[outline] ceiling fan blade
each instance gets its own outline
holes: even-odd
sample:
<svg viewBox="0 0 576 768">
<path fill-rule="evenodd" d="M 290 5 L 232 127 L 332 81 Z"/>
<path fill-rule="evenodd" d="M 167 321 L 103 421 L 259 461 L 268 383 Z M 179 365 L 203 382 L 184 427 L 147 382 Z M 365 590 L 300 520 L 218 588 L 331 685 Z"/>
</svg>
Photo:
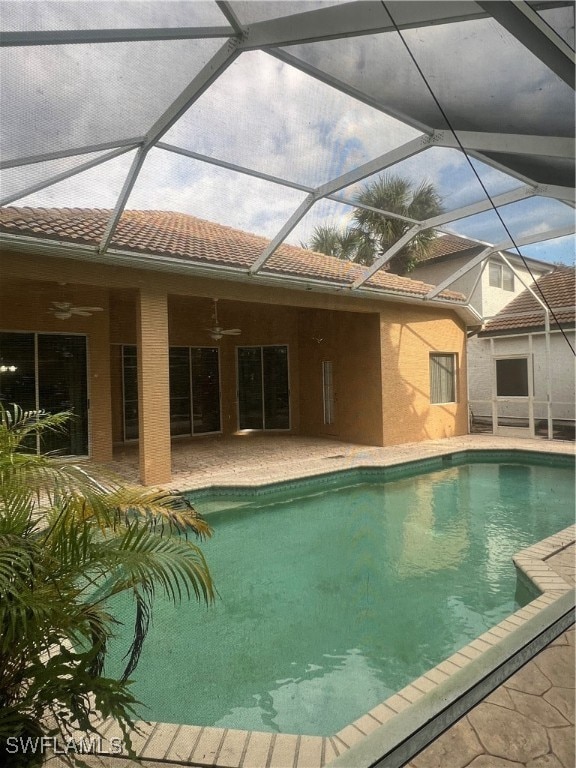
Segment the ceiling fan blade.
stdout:
<svg viewBox="0 0 576 768">
<path fill-rule="evenodd" d="M 93 313 L 94 312 L 103 311 L 103 309 L 104 308 L 100 307 L 79 306 L 72 309 L 79 310 L 80 310 Z"/>
<path fill-rule="evenodd" d="M 241 334 L 241 330 L 239 329 L 230 329 L 226 330 L 221 330 L 220 333 L 224 335 L 237 335 Z"/>
<path fill-rule="evenodd" d="M 87 311 L 83 308 L 72 308 L 69 313 L 78 316 L 87 317 L 91 316 L 91 312 Z"/>
</svg>

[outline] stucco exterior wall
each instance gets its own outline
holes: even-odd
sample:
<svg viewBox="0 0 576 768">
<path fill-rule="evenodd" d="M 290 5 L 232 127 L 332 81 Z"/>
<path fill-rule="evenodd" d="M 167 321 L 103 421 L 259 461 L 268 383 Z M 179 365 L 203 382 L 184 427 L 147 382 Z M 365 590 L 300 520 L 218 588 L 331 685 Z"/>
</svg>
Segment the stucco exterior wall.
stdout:
<svg viewBox="0 0 576 768">
<path fill-rule="evenodd" d="M 300 354 L 300 392 L 301 434 L 331 436 L 345 441 L 373 445 L 383 445 L 382 418 L 382 388 L 380 358 L 381 351 L 379 314 L 366 315 L 328 311 L 301 310 L 299 316 Z M 324 424 L 322 361 L 332 361 L 333 367 L 335 412 L 333 424 Z"/>
<path fill-rule="evenodd" d="M 7 253 L 0 255 L 0 330 L 25 330 L 87 334 L 89 350 L 91 456 L 101 461 L 111 458 L 113 440 L 122 440 L 121 344 L 149 346 L 142 376 L 159 380 L 153 385 L 141 380 L 141 402 L 147 410 L 146 422 L 139 425 L 149 435 L 141 469 L 150 483 L 165 480 L 169 445 L 169 421 L 165 403 L 155 416 L 155 400 L 167 396 L 166 357 L 159 347 L 172 346 L 215 346 L 205 329 L 211 326 L 212 297 L 218 297 L 221 326 L 242 328 L 241 336 L 223 338 L 219 343 L 222 399 L 222 426 L 225 433 L 237 431 L 236 346 L 279 344 L 288 345 L 291 398 L 291 431 L 296 434 L 332 436 L 350 442 L 381 445 L 443 437 L 466 432 L 465 331 L 463 323 L 450 308 L 416 306 L 406 303 L 217 280 L 56 258 Z M 456 404 L 429 405 L 429 351 L 454 352 L 458 357 L 458 395 Z M 336 416 L 333 426 L 323 424 L 322 361 L 333 360 Z M 60 322 L 47 312 L 53 298 L 84 305 L 102 306 L 105 311 Z M 161 447 L 162 456 L 154 455 L 153 442 Z M 164 467 L 156 477 L 154 463 Z"/>
<path fill-rule="evenodd" d="M 424 262 L 415 269 L 411 276 L 426 283 L 438 285 L 448 278 L 467 263 L 471 257 L 455 257 L 445 261 L 431 262 Z M 457 291 L 470 298 L 470 304 L 480 313 L 482 306 L 482 287 L 480 282 L 472 292 L 480 267 L 478 267 L 469 271 L 449 286 L 450 290 Z"/>
<path fill-rule="evenodd" d="M 388 445 L 467 434 L 466 337 L 464 325 L 449 313 L 440 314 L 416 306 L 393 311 L 386 309 L 381 312 L 381 326 L 383 413 L 384 444 Z M 456 353 L 457 359 L 456 403 L 447 404 L 430 404 L 430 378 L 429 357 L 431 352 Z"/>
</svg>

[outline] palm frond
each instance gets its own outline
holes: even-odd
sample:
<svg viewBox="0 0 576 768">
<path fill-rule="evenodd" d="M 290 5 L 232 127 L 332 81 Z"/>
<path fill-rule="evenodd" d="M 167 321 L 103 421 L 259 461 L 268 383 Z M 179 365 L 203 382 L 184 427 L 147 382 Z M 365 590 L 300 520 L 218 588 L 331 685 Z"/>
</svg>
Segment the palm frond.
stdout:
<svg viewBox="0 0 576 768">
<path fill-rule="evenodd" d="M 93 732 L 92 715 L 113 716 L 119 722 L 128 743 L 136 701 L 130 694 L 128 678 L 138 663 L 157 592 L 174 602 L 192 597 L 210 604 L 216 594 L 203 552 L 186 537 L 190 531 L 201 539 L 211 535 L 211 529 L 182 495 L 126 486 L 104 475 L 93 476 L 85 466 L 65 462 L 55 456 L 37 455 L 28 448 L 43 432 L 64 429 L 70 414 L 51 415 L 0 406 L 0 742 L 4 734 L 67 732 L 78 728 Z M 123 592 L 134 595 L 137 607 L 132 643 L 128 653 L 124 679 L 115 681 L 102 676 L 109 639 L 117 623 L 108 606 L 109 599 Z M 46 715 L 54 717 L 54 729 L 47 727 Z M 5 758 L 0 744 L 0 763 Z"/>
</svg>

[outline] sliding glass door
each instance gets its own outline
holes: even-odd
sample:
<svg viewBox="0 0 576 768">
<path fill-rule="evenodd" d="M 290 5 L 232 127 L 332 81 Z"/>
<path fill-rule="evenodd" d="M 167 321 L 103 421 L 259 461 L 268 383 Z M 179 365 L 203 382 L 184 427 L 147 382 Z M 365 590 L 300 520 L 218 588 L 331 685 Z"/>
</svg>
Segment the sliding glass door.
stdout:
<svg viewBox="0 0 576 768">
<path fill-rule="evenodd" d="M 169 352 L 170 426 L 172 436 L 209 434 L 219 432 L 221 428 L 220 413 L 220 385 L 218 348 L 206 347 L 170 347 Z M 124 435 L 125 440 L 138 439 L 138 397 L 137 374 L 137 354 L 135 345 L 123 346 Z"/>
<path fill-rule="evenodd" d="M 79 335 L 20 333 L 0 333 L 0 400 L 4 406 L 14 402 L 26 410 L 40 410 L 48 413 L 71 412 L 72 416 L 65 430 L 61 432 L 45 434 L 42 444 L 35 447 L 43 451 L 56 451 L 62 455 L 88 455 L 88 418 L 86 337 Z"/>
<path fill-rule="evenodd" d="M 238 347 L 237 354 L 239 428 L 259 430 L 286 430 L 290 428 L 290 400 L 288 366 L 288 347 L 281 346 Z"/>
</svg>

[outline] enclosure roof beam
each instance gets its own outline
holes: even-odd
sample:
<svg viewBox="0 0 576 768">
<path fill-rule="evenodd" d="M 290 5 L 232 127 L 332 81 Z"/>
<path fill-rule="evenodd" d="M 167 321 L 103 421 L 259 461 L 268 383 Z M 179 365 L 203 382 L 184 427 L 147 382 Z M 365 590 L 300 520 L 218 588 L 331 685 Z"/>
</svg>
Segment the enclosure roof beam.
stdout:
<svg viewBox="0 0 576 768">
<path fill-rule="evenodd" d="M 547 306 L 531 287 L 531 284 L 524 280 L 522 276 L 519 272 L 510 261 L 503 252 L 499 251 L 498 254 L 502 261 L 506 264 L 516 277 L 529 292 L 537 302 L 544 310 L 547 314 L 549 310 Z"/>
<path fill-rule="evenodd" d="M 427 228 L 435 228 L 451 222 L 493 209 L 493 207 L 499 207 L 523 200 L 531 197 L 537 194 L 536 189 L 530 186 L 525 186 L 496 196 L 491 199 L 486 198 L 475 203 L 439 215 L 428 219 L 422 222 L 423 226 Z"/>
<path fill-rule="evenodd" d="M 181 93 L 160 117 L 147 133 L 145 138 L 144 147 L 149 148 L 165 134 L 172 126 L 187 110 L 217 79 L 239 55 L 237 40 L 233 39 L 225 42 Z"/>
<path fill-rule="evenodd" d="M 0 35 L 0 47 L 11 47 L 110 43 L 144 41 L 161 41 L 187 39 L 229 38 L 237 34 L 229 26 L 212 27 L 123 28 L 111 29 L 96 29 L 44 30 L 4 32 Z"/>
<path fill-rule="evenodd" d="M 385 32 L 393 28 L 389 17 L 381 3 L 367 2 L 348 2 L 332 6 L 259 22 L 251 25 L 247 28 L 242 47 L 246 50 L 268 47 L 282 46 Z"/>
<path fill-rule="evenodd" d="M 325 183 L 316 189 L 316 195 L 320 198 L 334 193 L 405 159 L 421 152 L 430 146 L 431 139 L 428 135 L 418 137 L 394 149 L 389 151 L 370 161 Z"/>
<path fill-rule="evenodd" d="M 573 234 L 575 233 L 576 227 L 573 223 L 572 225 L 554 229 L 543 233 L 531 234 L 516 238 L 514 241 L 509 239 L 498 244 L 488 246 L 466 264 L 443 281 L 425 296 L 426 300 L 433 298 L 495 252 L 545 241 Z"/>
<path fill-rule="evenodd" d="M 254 276 L 269 259 L 280 245 L 306 214 L 318 199 L 313 192 L 302 202 L 277 234 L 251 266 L 248 272 Z"/>
<path fill-rule="evenodd" d="M 228 0 L 216 0 L 216 4 L 234 30 L 236 34 L 240 35 L 243 34 L 243 28 L 241 23 Z"/>
<path fill-rule="evenodd" d="M 570 204 L 573 206 L 576 201 L 576 191 L 574 187 L 566 187 L 555 185 L 538 185 L 536 189 L 536 194 L 541 196 L 553 198 Z"/>
<path fill-rule="evenodd" d="M 451 3 L 405 2 L 386 3 L 394 13 L 394 23 L 382 4 L 374 2 L 341 3 L 340 5 L 299 13 L 250 25 L 245 45 L 250 48 L 287 45 L 386 32 L 392 32 L 398 29 L 414 29 L 437 24 L 457 23 L 461 21 L 486 17 L 487 13 L 476 5 L 460 0 L 451 0 Z"/>
<path fill-rule="evenodd" d="M 308 186 L 266 173 L 237 164 L 226 161 L 160 141 L 156 145 L 157 148 L 177 154 L 185 156 L 195 160 L 253 177 L 298 190 L 309 194 L 316 190 L 312 187 Z"/>
<path fill-rule="evenodd" d="M 477 0 L 477 4 L 491 16 L 544 64 L 573 89 L 575 84 L 575 53 L 567 44 L 539 15 L 528 3 L 521 0 L 502 2 L 495 2 L 491 0 Z"/>
<path fill-rule="evenodd" d="M 566 158 L 573 158 L 575 153 L 573 138 L 558 137 L 473 131 L 463 131 L 457 130 L 456 137 L 449 131 L 437 131 L 438 141 L 439 146 L 459 148 L 461 144 L 466 149 L 472 149 L 484 152 L 491 152 Z"/>
<path fill-rule="evenodd" d="M 115 230 L 125 208 L 126 204 L 148 152 L 144 147 L 140 147 L 133 161 L 118 198 L 114 209 L 107 223 L 102 237 L 97 250 L 100 253 L 104 253 L 107 249 L 113 237 Z"/>
<path fill-rule="evenodd" d="M 108 221 L 102 238 L 98 247 L 100 253 L 105 252 L 109 245 L 148 152 L 161 137 L 228 67 L 239 55 L 237 41 L 231 40 L 223 44 L 215 54 L 192 80 L 189 84 L 158 119 L 146 134 L 144 142 L 140 147 L 131 167 L 120 194 L 113 212 Z"/>
<path fill-rule="evenodd" d="M 27 196 L 91 168 L 119 156 L 132 150 L 132 147 L 120 147 L 94 159 L 84 162 L 73 168 L 52 176 L 42 181 L 6 196 L 0 199 L 0 206 L 4 206 Z"/>
<path fill-rule="evenodd" d="M 369 268 L 356 280 L 351 285 L 350 287 L 353 291 L 362 285 L 385 264 L 395 255 L 423 228 L 418 224 L 410 229 L 384 253 L 379 256 Z"/>
<path fill-rule="evenodd" d="M 256 274 L 315 203 L 319 199 L 330 196 L 339 190 L 357 182 L 400 161 L 405 158 L 416 154 L 426 148 L 431 140 L 428 136 L 421 136 L 354 169 L 331 180 L 315 189 L 298 208 L 274 238 L 255 261 L 249 270 L 252 275 Z M 354 206 L 353 202 L 348 201 L 345 204 Z"/>
<path fill-rule="evenodd" d="M 576 222 L 572 224 L 542 232 L 527 235 L 516 238 L 513 240 L 509 239 L 501 242 L 492 248 L 496 251 L 506 249 L 510 249 L 519 246 L 524 246 L 546 241 L 557 238 L 574 234 L 576 230 Z"/>
<path fill-rule="evenodd" d="M 0 161 L 0 170 L 49 161 L 83 154 L 87 154 L 122 147 L 134 148 L 143 143 L 145 137 L 135 137 L 131 138 L 72 148 L 64 150 L 59 150 L 26 157 L 22 157 L 4 161 Z"/>
<path fill-rule="evenodd" d="M 376 99 L 371 97 L 361 90 L 354 87 L 340 79 L 291 54 L 287 49 L 266 49 L 266 53 L 343 93 L 377 110 L 383 114 L 390 116 L 423 133 L 432 134 L 434 130 L 429 126 L 405 113 L 388 107 Z"/>
<path fill-rule="evenodd" d="M 432 289 L 425 297 L 425 299 L 432 299 L 459 279 L 484 261 L 496 250 L 494 246 L 488 246 L 459 269 L 449 276 L 439 284 Z"/>
</svg>

